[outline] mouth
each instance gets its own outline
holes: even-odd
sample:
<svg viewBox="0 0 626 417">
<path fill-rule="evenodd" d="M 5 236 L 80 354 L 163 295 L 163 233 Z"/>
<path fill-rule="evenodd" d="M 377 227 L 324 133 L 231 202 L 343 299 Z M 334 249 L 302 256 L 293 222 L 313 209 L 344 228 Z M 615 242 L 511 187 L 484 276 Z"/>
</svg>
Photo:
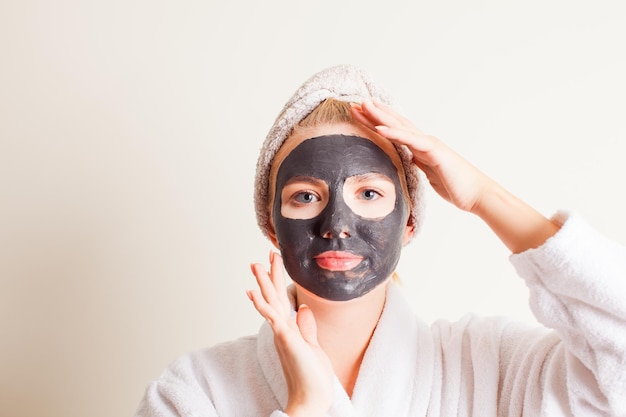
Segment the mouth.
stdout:
<svg viewBox="0 0 626 417">
<path fill-rule="evenodd" d="M 315 261 L 320 268 L 332 271 L 347 271 L 356 267 L 363 259 L 363 257 L 347 252 L 341 251 L 327 251 L 315 256 L 314 257 Z"/>
</svg>

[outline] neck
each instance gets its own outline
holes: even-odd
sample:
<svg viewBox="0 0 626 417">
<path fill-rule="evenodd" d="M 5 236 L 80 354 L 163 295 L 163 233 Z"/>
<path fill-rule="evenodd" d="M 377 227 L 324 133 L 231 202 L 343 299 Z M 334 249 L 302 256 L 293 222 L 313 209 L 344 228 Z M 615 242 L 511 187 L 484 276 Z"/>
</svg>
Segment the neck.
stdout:
<svg viewBox="0 0 626 417">
<path fill-rule="evenodd" d="M 329 301 L 316 296 L 296 285 L 297 305 L 306 304 L 311 308 L 317 324 L 319 344 L 330 359 L 336 374 L 349 396 L 351 396 L 365 352 L 380 317 L 385 302 L 387 285 L 383 283 L 367 294 L 356 299 L 342 302 Z"/>
</svg>

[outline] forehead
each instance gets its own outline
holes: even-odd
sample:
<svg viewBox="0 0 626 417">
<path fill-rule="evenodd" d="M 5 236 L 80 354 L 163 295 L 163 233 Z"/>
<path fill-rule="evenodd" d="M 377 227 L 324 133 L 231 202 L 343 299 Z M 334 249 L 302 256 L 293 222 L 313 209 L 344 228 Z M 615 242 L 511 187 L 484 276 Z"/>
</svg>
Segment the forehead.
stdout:
<svg viewBox="0 0 626 417">
<path fill-rule="evenodd" d="M 298 144 L 285 158 L 279 168 L 277 179 L 277 186 L 283 185 L 290 178 L 301 176 L 308 176 L 323 179 L 329 182 L 346 178 L 351 176 L 369 173 L 379 173 L 397 181 L 398 175 L 396 168 L 388 155 L 374 143 L 368 139 L 356 136 L 340 135 L 326 135 L 307 139 Z"/>
</svg>

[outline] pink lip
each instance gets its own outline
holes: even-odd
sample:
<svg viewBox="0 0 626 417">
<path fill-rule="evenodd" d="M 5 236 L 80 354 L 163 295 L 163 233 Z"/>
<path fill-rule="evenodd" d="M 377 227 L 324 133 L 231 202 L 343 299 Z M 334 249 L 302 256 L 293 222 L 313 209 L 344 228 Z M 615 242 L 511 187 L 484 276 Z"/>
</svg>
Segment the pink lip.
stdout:
<svg viewBox="0 0 626 417">
<path fill-rule="evenodd" d="M 314 257 L 317 264 L 320 268 L 332 271 L 347 271 L 356 267 L 363 259 L 363 257 L 355 255 L 351 253 L 340 251 L 326 251 Z"/>
</svg>

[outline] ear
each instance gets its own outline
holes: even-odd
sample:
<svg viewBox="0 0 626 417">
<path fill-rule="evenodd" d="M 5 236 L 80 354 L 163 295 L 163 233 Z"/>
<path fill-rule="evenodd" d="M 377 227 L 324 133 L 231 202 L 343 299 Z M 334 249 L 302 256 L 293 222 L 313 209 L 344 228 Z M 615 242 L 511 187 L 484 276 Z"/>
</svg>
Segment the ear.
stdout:
<svg viewBox="0 0 626 417">
<path fill-rule="evenodd" d="M 272 223 L 270 222 L 268 225 L 268 231 L 267 229 L 268 235 L 268 236 L 270 240 L 276 249 L 280 250 L 280 249 L 274 228 Z"/>
<path fill-rule="evenodd" d="M 403 236 L 402 242 L 403 246 L 405 246 L 410 242 L 413 237 L 415 233 L 415 227 L 411 224 L 407 224 L 404 231 Z"/>
</svg>

